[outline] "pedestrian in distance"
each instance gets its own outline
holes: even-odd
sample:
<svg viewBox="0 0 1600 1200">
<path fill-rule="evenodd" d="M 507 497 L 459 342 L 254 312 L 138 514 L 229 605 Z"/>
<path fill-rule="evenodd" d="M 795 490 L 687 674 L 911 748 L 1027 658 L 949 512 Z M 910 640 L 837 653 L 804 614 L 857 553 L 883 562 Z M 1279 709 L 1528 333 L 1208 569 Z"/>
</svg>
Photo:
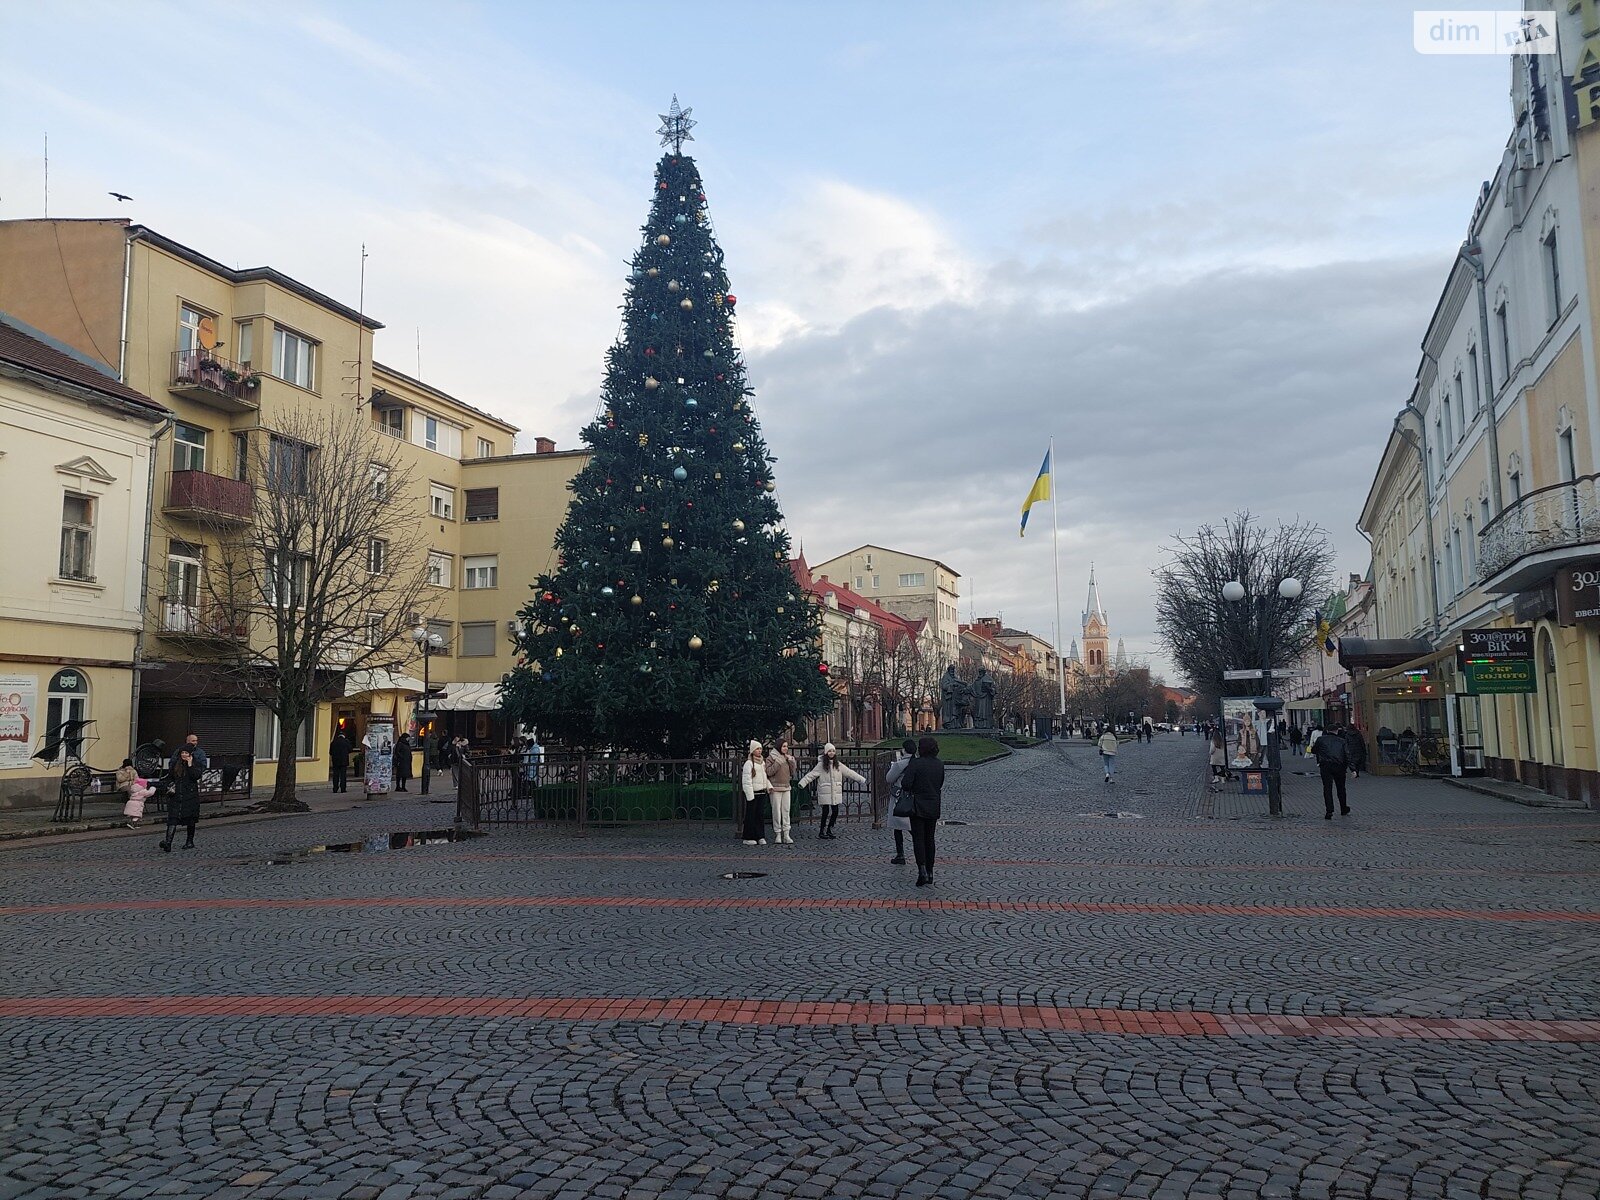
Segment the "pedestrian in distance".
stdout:
<svg viewBox="0 0 1600 1200">
<path fill-rule="evenodd" d="M 335 793 L 346 793 L 348 789 L 348 773 L 350 757 L 353 749 L 353 744 L 342 728 L 338 728 L 330 741 L 328 749 L 331 790 Z"/>
<path fill-rule="evenodd" d="M 750 740 L 747 757 L 741 769 L 741 785 L 745 799 L 743 822 L 743 844 L 747 846 L 768 844 L 764 835 L 765 813 L 770 793 L 770 781 L 767 773 L 764 750 L 760 740 Z"/>
<path fill-rule="evenodd" d="M 890 863 L 903 866 L 906 862 L 904 837 L 913 832 L 910 817 L 898 815 L 895 811 L 903 794 L 903 777 L 910 764 L 917 755 L 917 744 L 912 738 L 904 738 L 895 759 L 888 768 L 886 779 L 888 786 L 891 813 L 888 819 L 888 826 L 893 832 L 896 852 Z"/>
<path fill-rule="evenodd" d="M 1105 782 L 1109 784 L 1113 781 L 1115 773 L 1116 757 L 1118 750 L 1118 740 L 1114 731 L 1107 729 L 1098 740 L 1098 747 L 1103 763 L 1105 774 Z"/>
<path fill-rule="evenodd" d="M 1226 743 L 1222 733 L 1218 731 L 1212 735 L 1208 755 L 1211 773 L 1210 790 L 1218 791 L 1228 775 Z"/>
<path fill-rule="evenodd" d="M 928 886 L 934 882 L 935 852 L 935 833 L 942 810 L 942 788 L 946 770 L 938 755 L 938 741 L 931 737 L 922 737 L 917 744 L 917 757 L 911 761 L 899 777 L 900 797 L 895 806 L 896 814 L 905 816 L 910 822 L 914 853 L 918 869 L 916 887 Z"/>
<path fill-rule="evenodd" d="M 1318 763 L 1325 806 L 1325 820 L 1331 820 L 1334 813 L 1334 796 L 1336 791 L 1341 815 L 1349 815 L 1346 787 L 1346 771 L 1349 759 L 1347 743 L 1338 730 L 1326 732 L 1317 738 L 1311 750 Z"/>
<path fill-rule="evenodd" d="M 395 740 L 392 755 L 395 789 L 398 793 L 408 791 L 406 784 L 412 777 L 413 747 L 410 734 L 402 730 Z"/>
<path fill-rule="evenodd" d="M 451 768 L 452 784 L 459 789 L 461 782 L 461 774 L 464 763 L 468 760 L 470 745 L 469 739 L 463 735 L 459 735 L 449 742 L 449 764 Z"/>
<path fill-rule="evenodd" d="M 1359 778 L 1360 773 L 1367 770 L 1368 756 L 1365 741 L 1359 729 L 1352 724 L 1343 728 L 1342 735 L 1346 743 L 1348 761 L 1351 778 Z"/>
<path fill-rule="evenodd" d="M 186 828 L 187 836 L 183 849 L 195 848 L 194 838 L 199 816 L 201 771 L 189 747 L 185 745 L 179 749 L 177 759 L 170 772 L 171 790 L 167 806 L 166 835 L 160 846 L 163 852 L 171 853 L 177 830 L 180 826 Z"/>
<path fill-rule="evenodd" d="M 819 839 L 834 839 L 840 804 L 843 799 L 845 780 L 861 784 L 866 782 L 866 778 L 839 761 L 836 747 L 830 742 L 825 744 L 816 765 L 799 781 L 800 787 L 816 783 L 816 794 L 820 815 Z"/>
<path fill-rule="evenodd" d="M 779 738 L 765 756 L 766 773 L 769 784 L 769 798 L 772 812 L 773 844 L 793 844 L 791 828 L 791 795 L 792 781 L 799 768 L 798 762 L 790 751 L 790 744 L 788 738 Z"/>
<path fill-rule="evenodd" d="M 1294 755 L 1299 755 L 1304 736 L 1304 732 L 1298 724 L 1289 726 L 1288 734 L 1289 744 Z"/>
<path fill-rule="evenodd" d="M 169 771 L 177 765 L 180 755 L 186 750 L 190 753 L 193 764 L 202 771 L 209 767 L 209 757 L 201 746 L 197 733 L 191 732 L 186 735 L 184 741 L 171 756 L 169 762 Z"/>
</svg>

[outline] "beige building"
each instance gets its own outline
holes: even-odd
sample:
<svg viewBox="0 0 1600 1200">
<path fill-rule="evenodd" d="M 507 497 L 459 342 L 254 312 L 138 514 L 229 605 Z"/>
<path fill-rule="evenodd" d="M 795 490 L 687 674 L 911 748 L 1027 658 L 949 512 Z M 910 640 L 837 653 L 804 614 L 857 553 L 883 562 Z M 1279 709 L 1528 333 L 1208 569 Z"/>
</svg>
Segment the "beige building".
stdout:
<svg viewBox="0 0 1600 1200">
<path fill-rule="evenodd" d="M 116 220 L 0 222 L 0 311 L 10 311 L 115 371 L 129 386 L 169 402 L 176 420 L 158 446 L 142 657 L 159 668 L 146 673 L 138 710 L 138 737 L 173 741 L 191 729 L 246 782 L 272 783 L 277 733 L 271 713 L 245 702 L 208 662 L 245 631 L 227 627 L 207 610 L 208 527 L 251 517 L 251 461 L 291 464 L 316 448 L 290 444 L 276 431 L 290 412 L 344 407 L 367 412 L 413 480 L 408 503 L 424 535 L 429 582 L 421 612 L 371 615 L 393 624 L 425 623 L 444 643 L 427 663 L 430 684 L 444 684 L 451 728 L 492 740 L 504 735 L 491 716 L 493 689 L 465 687 L 497 681 L 513 660 L 506 631 L 549 550 L 567 501 L 565 485 L 584 460 L 540 438 L 535 454 L 515 454 L 516 427 L 419 380 L 374 362 L 373 341 L 379 322 L 270 267 L 235 269 L 143 226 Z M 323 704 L 301 732 L 298 780 L 326 779 L 326 745 L 338 721 L 359 741 L 368 716 L 384 712 L 405 723 L 421 690 L 422 662 L 414 642 L 396 637 L 386 669 L 347 673 L 343 699 Z M 384 544 L 369 547 L 375 573 L 386 569 Z"/>
<path fill-rule="evenodd" d="M 89 359 L 0 314 L 0 490 L 12 510 L 0 529 L 0 709 L 0 807 L 53 802 L 67 762 L 80 757 L 96 770 L 113 770 L 132 749 L 136 645 L 142 621 L 141 592 L 153 444 L 165 428 L 167 411 Z M 62 742 L 49 733 L 68 721 L 92 721 L 81 736 Z"/>
<path fill-rule="evenodd" d="M 937 560 L 866 544 L 813 567 L 814 573 L 825 575 L 893 613 L 911 621 L 924 621 L 945 658 L 952 663 L 960 656 L 959 573 Z"/>
</svg>

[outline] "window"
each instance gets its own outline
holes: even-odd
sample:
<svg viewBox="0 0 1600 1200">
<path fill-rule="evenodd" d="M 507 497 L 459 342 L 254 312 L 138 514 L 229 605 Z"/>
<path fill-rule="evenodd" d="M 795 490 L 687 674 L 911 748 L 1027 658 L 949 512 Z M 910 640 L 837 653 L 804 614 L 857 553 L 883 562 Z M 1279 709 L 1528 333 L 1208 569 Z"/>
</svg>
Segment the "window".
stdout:
<svg viewBox="0 0 1600 1200">
<path fill-rule="evenodd" d="M 1447 390 L 1441 389 L 1438 402 L 1442 419 L 1442 439 L 1440 443 L 1442 452 L 1447 456 L 1454 439 L 1452 425 L 1452 418 L 1449 395 Z"/>
<path fill-rule="evenodd" d="M 45 731 L 57 730 L 64 722 L 88 720 L 88 677 L 83 671 L 70 669 L 57 672 L 47 686 L 47 702 L 45 722 Z M 80 759 L 83 751 L 83 733 L 81 728 L 76 734 L 65 739 L 53 762 L 60 763 L 67 754 Z"/>
<path fill-rule="evenodd" d="M 174 437 L 172 469 L 176 471 L 205 471 L 207 431 L 181 422 L 175 422 L 174 427 Z"/>
<path fill-rule="evenodd" d="M 489 458 L 495 456 L 495 445 L 493 441 L 480 437 L 477 440 L 477 458 Z"/>
<path fill-rule="evenodd" d="M 233 476 L 236 480 L 243 481 L 247 480 L 249 476 L 249 442 L 247 434 L 240 432 L 232 434 L 233 452 Z"/>
<path fill-rule="evenodd" d="M 388 468 L 382 464 L 372 462 L 369 466 L 369 479 L 371 495 L 374 500 L 381 502 L 387 499 L 389 472 Z"/>
<path fill-rule="evenodd" d="M 1485 497 L 1481 497 L 1479 504 L 1479 527 L 1480 529 L 1490 524 L 1491 516 L 1489 500 Z"/>
<path fill-rule="evenodd" d="M 303 494 L 308 490 L 311 448 L 305 444 L 273 434 L 269 439 L 268 472 L 268 486 L 280 491 Z"/>
<path fill-rule="evenodd" d="M 440 519 L 453 521 L 455 517 L 455 489 L 442 485 L 430 484 L 430 499 L 432 515 Z"/>
<path fill-rule="evenodd" d="M 201 334 L 202 327 L 213 320 L 209 315 L 186 304 L 181 304 L 178 337 L 178 350 L 186 354 L 202 349 Z"/>
<path fill-rule="evenodd" d="M 305 604 L 310 559 L 302 555 L 290 555 L 285 563 L 276 552 L 268 552 L 267 600 L 272 606 L 301 607 Z"/>
<path fill-rule="evenodd" d="M 871 583 L 872 590 L 879 590 L 881 585 L 881 577 L 876 574 L 872 576 Z"/>
<path fill-rule="evenodd" d="M 253 322 L 247 321 L 241 321 L 236 324 L 235 357 L 240 366 L 250 366 L 253 360 Z"/>
<path fill-rule="evenodd" d="M 1573 430 L 1569 428 L 1558 434 L 1558 468 L 1562 482 L 1572 482 L 1577 476 L 1577 471 Z"/>
<path fill-rule="evenodd" d="M 278 717 L 265 707 L 257 706 L 255 710 L 255 734 L 254 757 L 255 761 L 273 761 L 277 760 L 280 725 Z M 297 759 L 310 759 L 315 757 L 314 748 L 315 716 L 311 715 L 300 726 L 295 742 L 295 754 Z"/>
<path fill-rule="evenodd" d="M 427 567 L 427 583 L 434 586 L 445 587 L 453 587 L 453 556 L 436 552 L 429 552 Z"/>
<path fill-rule="evenodd" d="M 466 489 L 464 496 L 466 522 L 471 523 L 498 520 L 498 488 Z"/>
<path fill-rule="evenodd" d="M 1511 492 L 1511 499 L 1514 503 L 1522 498 L 1522 477 L 1520 471 L 1512 471 L 1509 475 L 1508 480 Z"/>
<path fill-rule="evenodd" d="M 1458 437 L 1465 437 L 1467 425 L 1463 379 L 1461 372 L 1457 371 L 1454 376 L 1454 397 L 1456 421 L 1458 432 Z"/>
<path fill-rule="evenodd" d="M 177 608 L 168 610 L 174 613 L 174 619 L 185 620 L 187 616 L 175 610 L 192 610 L 198 605 L 200 582 L 203 558 L 203 547 L 173 539 L 169 544 L 169 554 L 167 565 L 166 603 Z"/>
<path fill-rule="evenodd" d="M 864 581 L 862 577 L 858 576 L 855 579 L 855 590 L 858 592 L 864 590 Z"/>
<path fill-rule="evenodd" d="M 496 624 L 492 622 L 474 622 L 461 624 L 461 638 L 460 657 L 494 656 L 495 652 L 495 632 Z"/>
<path fill-rule="evenodd" d="M 430 637 L 438 637 L 440 645 L 430 652 L 435 655 L 452 655 L 453 627 L 453 622 L 431 619 L 426 622 Z"/>
<path fill-rule="evenodd" d="M 1501 364 L 1501 385 L 1509 383 L 1512 365 L 1510 328 L 1507 303 L 1503 302 L 1495 309 Z"/>
<path fill-rule="evenodd" d="M 899 587 L 904 588 L 919 588 L 925 586 L 925 573 L 918 572 L 914 573 L 907 573 L 899 575 Z"/>
<path fill-rule="evenodd" d="M 368 647 L 376 649 L 384 645 L 387 640 L 386 619 L 384 614 L 378 613 L 368 613 L 365 619 L 365 642 Z"/>
<path fill-rule="evenodd" d="M 1556 230 L 1552 229 L 1543 241 L 1545 256 L 1545 272 L 1551 305 L 1550 324 L 1554 325 L 1561 313 L 1563 304 Z"/>
<path fill-rule="evenodd" d="M 373 574 L 382 574 L 386 572 L 387 566 L 388 540 L 374 537 L 369 539 L 368 564 L 368 571 Z"/>
<path fill-rule="evenodd" d="M 93 582 L 93 536 L 94 500 L 90 497 L 69 493 L 64 496 L 60 545 L 59 578 Z"/>
<path fill-rule="evenodd" d="M 1469 379 L 1473 404 L 1473 411 L 1474 415 L 1481 411 L 1483 404 L 1477 347 L 1471 347 L 1468 351 L 1468 357 Z"/>
<path fill-rule="evenodd" d="M 1471 579 L 1475 573 L 1475 534 L 1473 517 L 1468 513 L 1465 517 L 1464 555 L 1467 578 Z"/>
<path fill-rule="evenodd" d="M 470 590 L 491 589 L 497 587 L 497 555 L 468 556 L 463 560 L 464 576 L 464 588 Z"/>
<path fill-rule="evenodd" d="M 281 328 L 274 328 L 272 373 L 278 378 L 308 390 L 314 390 L 315 372 L 316 343 L 304 337 Z"/>
<path fill-rule="evenodd" d="M 397 438 L 404 438 L 404 409 L 397 406 L 375 408 L 375 422 L 382 433 Z"/>
<path fill-rule="evenodd" d="M 431 414 L 419 409 L 415 413 L 412 425 L 414 443 L 452 458 L 459 458 L 461 446 L 461 429 Z"/>
</svg>

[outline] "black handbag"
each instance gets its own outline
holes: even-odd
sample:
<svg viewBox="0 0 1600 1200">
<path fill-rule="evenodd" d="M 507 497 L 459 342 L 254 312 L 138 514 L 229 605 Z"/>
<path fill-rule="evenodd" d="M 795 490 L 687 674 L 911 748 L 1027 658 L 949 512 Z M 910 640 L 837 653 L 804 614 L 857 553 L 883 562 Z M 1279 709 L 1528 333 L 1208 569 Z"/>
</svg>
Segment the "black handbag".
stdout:
<svg viewBox="0 0 1600 1200">
<path fill-rule="evenodd" d="M 893 816 L 901 818 L 910 818 L 915 815 L 915 797 L 910 793 L 902 790 L 893 810 Z"/>
</svg>

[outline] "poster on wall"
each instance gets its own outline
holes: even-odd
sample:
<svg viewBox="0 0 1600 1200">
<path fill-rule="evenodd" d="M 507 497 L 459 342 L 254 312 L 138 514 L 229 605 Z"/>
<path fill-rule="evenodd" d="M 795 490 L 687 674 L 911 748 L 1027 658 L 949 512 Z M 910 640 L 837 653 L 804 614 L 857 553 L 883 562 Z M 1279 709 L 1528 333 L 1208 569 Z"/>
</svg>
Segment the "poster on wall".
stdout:
<svg viewBox="0 0 1600 1200">
<path fill-rule="evenodd" d="M 1229 767 L 1236 769 L 1261 767 L 1263 758 L 1261 731 L 1257 724 L 1258 714 L 1252 697 L 1224 697 L 1221 702 Z"/>
<path fill-rule="evenodd" d="M 366 751 L 363 756 L 364 770 L 364 791 L 367 796 L 390 794 L 393 781 L 394 717 L 388 714 L 373 714 L 368 717 L 367 731 L 361 742 Z"/>
<path fill-rule="evenodd" d="M 0 769 L 21 769 L 34 765 L 31 758 L 32 746 L 37 730 L 37 676 L 0 676 Z"/>
</svg>

